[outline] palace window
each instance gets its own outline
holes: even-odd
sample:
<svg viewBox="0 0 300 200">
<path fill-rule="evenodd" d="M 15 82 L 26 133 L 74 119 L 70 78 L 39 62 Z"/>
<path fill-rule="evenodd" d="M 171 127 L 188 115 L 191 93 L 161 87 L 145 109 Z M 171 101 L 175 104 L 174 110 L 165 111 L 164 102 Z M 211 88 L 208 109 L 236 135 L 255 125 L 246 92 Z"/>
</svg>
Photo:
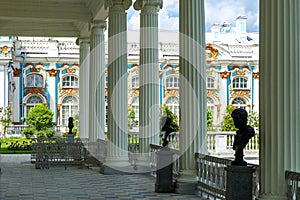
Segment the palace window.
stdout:
<svg viewBox="0 0 300 200">
<path fill-rule="evenodd" d="M 139 88 L 139 78 L 140 77 L 136 76 L 132 78 L 131 81 L 131 87 L 134 89 Z"/>
<path fill-rule="evenodd" d="M 62 104 L 62 113 L 61 124 L 64 125 L 68 125 L 68 118 L 70 117 L 74 117 L 77 113 L 78 115 L 79 111 L 78 98 L 74 96 L 67 96 L 63 99 Z"/>
<path fill-rule="evenodd" d="M 207 108 L 211 110 L 212 111 L 212 115 L 214 116 L 215 108 L 214 102 L 212 98 L 211 97 L 207 97 Z"/>
<path fill-rule="evenodd" d="M 179 86 L 179 80 L 178 76 L 170 76 L 166 78 L 166 87 L 169 88 L 178 88 Z"/>
<path fill-rule="evenodd" d="M 62 82 L 62 87 L 65 88 L 77 88 L 78 86 L 78 78 L 76 76 L 70 75 L 66 75 L 68 76 L 64 76 Z"/>
<path fill-rule="evenodd" d="M 241 108 L 246 110 L 247 107 L 246 100 L 240 97 L 235 97 L 237 98 L 234 98 L 232 102 L 232 106 L 236 107 L 237 108 Z"/>
<path fill-rule="evenodd" d="M 176 114 L 179 118 L 179 98 L 175 96 L 172 96 L 168 98 L 165 103 L 172 111 L 175 115 Z"/>
<path fill-rule="evenodd" d="M 247 89 L 248 87 L 247 83 L 247 79 L 242 77 L 236 77 L 238 78 L 234 78 L 233 81 L 233 89 Z"/>
<path fill-rule="evenodd" d="M 137 120 L 138 122 L 139 118 L 139 97 L 137 96 L 133 98 L 131 103 L 131 107 L 132 107 L 135 113 L 135 120 Z"/>
<path fill-rule="evenodd" d="M 207 82 L 206 86 L 207 84 L 207 89 L 214 89 L 215 87 L 215 79 L 212 77 L 207 77 Z"/>
<path fill-rule="evenodd" d="M 30 109 L 34 107 L 34 106 L 38 104 L 42 104 L 43 102 L 42 98 L 36 95 L 32 95 L 34 96 L 31 96 L 27 99 L 26 104 L 25 112 L 26 110 L 25 116 L 27 116 Z"/>
<path fill-rule="evenodd" d="M 34 74 L 30 74 L 32 75 L 28 75 L 26 79 L 26 83 L 27 87 L 43 87 L 43 79 L 42 75 Z"/>
</svg>

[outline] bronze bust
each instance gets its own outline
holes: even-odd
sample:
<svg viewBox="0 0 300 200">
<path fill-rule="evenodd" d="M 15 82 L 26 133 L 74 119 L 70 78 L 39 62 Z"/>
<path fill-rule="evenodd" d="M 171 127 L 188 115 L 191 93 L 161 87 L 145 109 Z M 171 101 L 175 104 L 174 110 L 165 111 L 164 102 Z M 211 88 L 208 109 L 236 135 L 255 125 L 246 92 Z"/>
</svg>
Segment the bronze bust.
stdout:
<svg viewBox="0 0 300 200">
<path fill-rule="evenodd" d="M 170 133 L 174 132 L 174 130 L 172 126 L 171 125 L 172 120 L 171 119 L 170 117 L 164 117 L 161 119 L 162 125 L 162 129 L 160 130 L 165 132 L 163 140 L 163 147 L 167 146 L 169 142 L 168 141 L 168 137 Z"/>
<path fill-rule="evenodd" d="M 246 166 L 247 166 L 247 162 L 243 160 L 243 150 L 249 141 L 255 134 L 254 128 L 248 125 L 247 124 L 247 120 L 248 114 L 246 110 L 239 108 L 237 109 L 236 109 L 232 112 L 231 116 L 233 119 L 235 127 L 238 128 L 234 139 L 233 148 L 235 151 L 235 160 L 231 162 L 231 165 Z"/>
</svg>

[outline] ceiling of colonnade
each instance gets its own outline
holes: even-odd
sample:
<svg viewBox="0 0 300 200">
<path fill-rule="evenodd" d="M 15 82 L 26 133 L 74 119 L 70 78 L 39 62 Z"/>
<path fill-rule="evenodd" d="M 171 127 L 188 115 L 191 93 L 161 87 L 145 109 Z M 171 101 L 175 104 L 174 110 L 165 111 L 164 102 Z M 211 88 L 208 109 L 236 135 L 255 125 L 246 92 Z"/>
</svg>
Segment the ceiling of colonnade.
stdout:
<svg viewBox="0 0 300 200">
<path fill-rule="evenodd" d="M 57 37 L 76 37 L 80 36 L 85 37 L 89 36 L 89 24 L 92 20 L 101 19 L 106 19 L 107 15 L 107 12 L 104 8 L 104 0 L 0 0 L 0 36 L 34 36 Z"/>
</svg>

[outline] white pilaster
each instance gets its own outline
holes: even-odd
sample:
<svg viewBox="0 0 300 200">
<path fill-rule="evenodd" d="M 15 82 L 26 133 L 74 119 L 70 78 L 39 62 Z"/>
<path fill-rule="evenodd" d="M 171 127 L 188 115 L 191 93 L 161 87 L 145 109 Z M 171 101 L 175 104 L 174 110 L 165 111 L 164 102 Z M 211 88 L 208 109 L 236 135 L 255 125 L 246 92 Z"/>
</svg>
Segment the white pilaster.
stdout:
<svg viewBox="0 0 300 200">
<path fill-rule="evenodd" d="M 180 53 L 179 51 L 180 58 L 179 62 L 180 68 L 180 151 L 181 155 L 180 160 L 180 165 L 181 171 L 179 177 L 176 182 L 176 192 L 181 193 L 194 193 L 192 185 L 196 184 L 196 178 L 195 161 L 194 156 L 195 152 L 206 153 L 207 151 L 206 138 L 206 83 L 205 60 L 205 28 L 204 5 L 204 0 L 179 0 L 179 12 L 180 16 L 179 23 L 180 38 L 179 36 Z M 192 187 L 185 187 L 189 185 Z"/>
<path fill-rule="evenodd" d="M 15 72 L 13 72 L 13 80 L 15 83 L 15 91 L 13 93 L 13 117 L 12 121 L 15 122 L 20 122 L 20 76 L 21 70 L 17 68 Z"/>
<path fill-rule="evenodd" d="M 79 121 L 80 125 L 79 129 L 81 138 L 88 138 L 89 136 L 89 132 L 88 128 L 89 122 L 89 103 L 88 105 L 89 99 L 89 72 L 90 58 L 89 60 L 90 54 L 90 49 L 89 38 L 79 38 L 80 52 L 80 78 L 79 82 L 80 88 L 79 86 L 80 100 L 80 110 L 79 115 L 80 119 Z"/>
<path fill-rule="evenodd" d="M 253 72 L 254 84 L 253 88 L 251 89 L 254 90 L 254 96 L 251 98 L 254 98 L 253 112 L 255 112 L 259 113 L 259 72 Z"/>
<path fill-rule="evenodd" d="M 54 69 L 50 69 L 52 70 L 48 70 L 49 78 L 49 84 L 48 89 L 50 96 L 50 106 L 49 104 L 50 110 L 52 110 L 54 113 L 52 122 L 53 120 L 54 122 L 57 118 L 54 117 L 57 115 L 56 110 L 55 100 L 56 88 L 57 90 L 56 85 L 56 77 L 57 71 Z"/>
<path fill-rule="evenodd" d="M 113 170 L 109 170 L 109 168 L 114 169 L 119 172 L 123 170 L 122 168 L 128 166 L 129 162 L 128 161 L 128 91 L 127 58 L 127 15 L 125 11 L 131 6 L 132 2 L 131 0 L 105 0 L 106 7 L 109 7 L 108 34 L 108 136 L 109 140 L 108 151 L 108 157 L 106 165 L 108 170 L 103 173 L 114 173 Z"/>
<path fill-rule="evenodd" d="M 260 1 L 260 95 L 260 153 L 259 157 L 260 161 L 260 195 L 261 199 L 286 199 L 285 188 L 285 170 L 300 171 L 300 125 L 299 121 L 300 117 L 300 59 L 299 55 L 300 49 L 300 41 L 299 37 L 300 29 L 300 2 L 292 0 L 273 0 L 271 1 Z"/>
<path fill-rule="evenodd" d="M 105 119 L 105 43 L 104 32 L 106 28 L 106 21 L 102 20 L 97 21 L 93 21 L 91 24 L 90 52 L 90 64 L 89 87 L 89 91 L 90 95 L 89 102 L 89 111 L 90 115 L 89 126 L 89 140 L 95 142 L 99 138 L 104 139 Z"/>
<path fill-rule="evenodd" d="M 158 44 L 158 11 L 162 8 L 163 0 L 137 0 L 134 4 L 134 8 L 137 10 L 141 10 L 140 17 L 140 64 L 139 87 L 139 133 L 141 138 L 140 143 L 140 153 L 148 153 L 150 143 L 155 144 L 159 144 L 159 135 L 160 131 L 159 122 L 159 62 L 158 55 L 159 57 Z"/>
</svg>

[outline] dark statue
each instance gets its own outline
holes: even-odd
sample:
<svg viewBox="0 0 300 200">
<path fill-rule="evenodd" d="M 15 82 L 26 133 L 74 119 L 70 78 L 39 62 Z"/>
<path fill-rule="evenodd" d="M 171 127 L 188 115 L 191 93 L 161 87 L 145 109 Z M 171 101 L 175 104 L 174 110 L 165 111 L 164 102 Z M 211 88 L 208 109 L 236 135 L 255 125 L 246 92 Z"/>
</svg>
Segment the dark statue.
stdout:
<svg viewBox="0 0 300 200">
<path fill-rule="evenodd" d="M 172 122 L 170 117 L 163 117 L 161 120 L 162 124 L 162 128 L 161 131 L 165 132 L 163 140 L 163 147 L 167 146 L 168 144 L 168 137 L 170 134 L 170 133 L 174 132 L 174 130 L 172 126 L 171 127 L 171 122 Z"/>
<path fill-rule="evenodd" d="M 73 117 L 69 117 L 68 120 L 68 126 L 69 130 L 68 134 L 72 134 L 72 130 L 74 126 L 73 121 Z"/>
<path fill-rule="evenodd" d="M 247 124 L 247 120 L 248 114 L 246 110 L 239 108 L 237 109 L 236 109 L 232 112 L 231 116 L 233 119 L 235 127 L 238 128 L 234 139 L 233 148 L 235 151 L 235 160 L 231 162 L 231 165 L 246 166 L 247 166 L 247 162 L 243 160 L 243 150 L 249 141 L 255 134 L 254 128 L 248 125 Z"/>
</svg>

